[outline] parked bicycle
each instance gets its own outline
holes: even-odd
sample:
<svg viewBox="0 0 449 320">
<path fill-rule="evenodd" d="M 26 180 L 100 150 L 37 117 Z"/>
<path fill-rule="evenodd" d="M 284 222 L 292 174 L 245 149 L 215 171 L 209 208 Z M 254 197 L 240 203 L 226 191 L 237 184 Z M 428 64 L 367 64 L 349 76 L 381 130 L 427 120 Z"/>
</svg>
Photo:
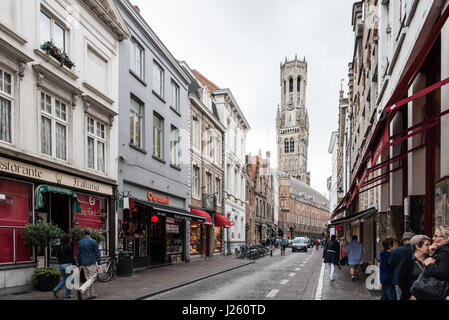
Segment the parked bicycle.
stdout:
<svg viewBox="0 0 449 320">
<path fill-rule="evenodd" d="M 102 282 L 106 282 L 110 280 L 117 271 L 118 263 L 116 254 L 113 255 L 108 257 L 107 258 L 107 259 L 100 264 L 101 268 L 99 272 L 97 274 L 97 279 Z"/>
</svg>

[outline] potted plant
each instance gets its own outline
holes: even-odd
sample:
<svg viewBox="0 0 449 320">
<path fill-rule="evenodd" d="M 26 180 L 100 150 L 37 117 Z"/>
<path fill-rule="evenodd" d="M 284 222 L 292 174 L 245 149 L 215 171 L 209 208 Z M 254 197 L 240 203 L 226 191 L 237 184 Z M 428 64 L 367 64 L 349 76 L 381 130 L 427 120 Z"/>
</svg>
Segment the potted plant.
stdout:
<svg viewBox="0 0 449 320">
<path fill-rule="evenodd" d="M 38 268 L 33 272 L 32 279 L 32 283 L 35 288 L 41 291 L 50 291 L 58 284 L 62 277 L 60 271 L 55 268 L 46 267 L 42 268 Z"/>
<path fill-rule="evenodd" d="M 51 222 L 49 223 L 43 222 L 39 222 L 35 224 L 29 224 L 25 226 L 24 237 L 27 244 L 34 246 L 41 246 L 45 248 L 44 261 L 44 266 L 47 267 L 49 266 L 48 255 L 48 249 L 53 242 L 58 239 L 62 238 L 64 233 L 58 226 Z"/>
<path fill-rule="evenodd" d="M 81 240 L 83 237 L 83 231 L 84 229 L 78 227 L 71 229 L 71 233 L 73 237 L 73 240 L 74 244 L 77 244 L 79 240 Z M 90 228 L 88 228 L 91 232 L 91 237 L 99 243 L 104 240 L 104 236 L 99 230 L 95 230 Z"/>
<path fill-rule="evenodd" d="M 53 41 L 54 40 L 52 40 L 44 42 L 41 46 L 41 49 L 48 55 L 50 55 L 60 62 L 62 67 L 63 65 L 67 66 L 70 69 L 76 65 L 74 64 L 66 53 L 67 52 L 62 52 L 60 48 L 57 47 Z"/>
</svg>

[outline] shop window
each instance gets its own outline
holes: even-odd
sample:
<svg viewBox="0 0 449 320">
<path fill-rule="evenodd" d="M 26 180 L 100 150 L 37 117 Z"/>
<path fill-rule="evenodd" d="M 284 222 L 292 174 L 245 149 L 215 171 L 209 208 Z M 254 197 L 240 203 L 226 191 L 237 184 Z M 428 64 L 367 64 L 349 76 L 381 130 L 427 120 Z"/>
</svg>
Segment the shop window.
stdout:
<svg viewBox="0 0 449 320">
<path fill-rule="evenodd" d="M 24 228 L 29 222 L 31 203 L 31 185 L 7 179 L 0 179 L 0 195 L 2 195 L 2 200 L 0 200 L 0 264 L 9 263 L 26 262 L 31 261 L 31 247 L 25 244 L 24 239 Z"/>
<path fill-rule="evenodd" d="M 133 257 L 137 258 L 144 257 L 148 256 L 148 236 L 150 219 L 148 211 L 145 207 L 136 206 L 136 208 L 132 209 L 127 209 L 123 212 L 122 235 L 123 246 L 124 250 L 132 252 Z"/>
<path fill-rule="evenodd" d="M 223 228 L 219 227 L 214 227 L 214 250 L 213 248 L 214 253 L 217 253 L 222 252 L 222 248 L 223 242 L 222 244 L 223 238 Z"/>
<path fill-rule="evenodd" d="M 195 255 L 203 253 L 202 250 L 202 229 L 201 224 L 191 224 L 190 239 L 190 253 L 191 255 Z"/>
<path fill-rule="evenodd" d="M 182 235 L 183 222 L 179 220 L 176 220 L 172 218 L 167 218 L 166 221 L 166 262 L 171 263 L 178 263 L 182 261 L 183 253 L 184 252 L 183 247 L 183 233 Z"/>
<path fill-rule="evenodd" d="M 108 203 L 107 198 L 93 196 L 85 194 L 77 193 L 78 200 L 80 203 L 81 209 L 81 213 L 75 213 L 73 218 L 75 227 L 88 228 L 99 231 L 104 235 L 104 240 L 98 245 L 102 252 L 107 252 L 108 234 Z"/>
</svg>

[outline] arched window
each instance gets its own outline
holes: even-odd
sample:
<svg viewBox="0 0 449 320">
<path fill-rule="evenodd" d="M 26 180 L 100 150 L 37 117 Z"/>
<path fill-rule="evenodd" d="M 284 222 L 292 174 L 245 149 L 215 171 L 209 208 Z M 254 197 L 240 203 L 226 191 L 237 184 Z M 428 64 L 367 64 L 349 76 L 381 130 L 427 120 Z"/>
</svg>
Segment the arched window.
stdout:
<svg viewBox="0 0 449 320">
<path fill-rule="evenodd" d="M 284 153 L 289 153 L 289 141 L 287 138 L 284 143 Z"/>
<path fill-rule="evenodd" d="M 300 92 L 301 84 L 301 78 L 302 77 L 298 76 L 297 81 L 297 92 Z"/>
<path fill-rule="evenodd" d="M 287 81 L 284 81 L 284 94 L 285 96 L 286 92 Z"/>
<path fill-rule="evenodd" d="M 291 138 L 290 143 L 290 153 L 294 153 L 295 151 L 295 143 L 293 138 Z"/>
<path fill-rule="evenodd" d="M 290 78 L 289 81 L 289 92 L 293 92 L 293 78 Z"/>
</svg>

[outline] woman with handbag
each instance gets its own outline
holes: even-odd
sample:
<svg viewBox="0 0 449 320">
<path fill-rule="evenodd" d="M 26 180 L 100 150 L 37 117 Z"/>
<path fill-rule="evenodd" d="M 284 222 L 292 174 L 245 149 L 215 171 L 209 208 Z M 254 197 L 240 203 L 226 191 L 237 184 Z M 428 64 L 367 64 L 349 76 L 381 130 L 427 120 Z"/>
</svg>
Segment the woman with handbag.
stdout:
<svg viewBox="0 0 449 320">
<path fill-rule="evenodd" d="M 434 292 L 433 295 L 424 296 L 423 298 L 429 299 L 436 298 L 449 300 L 449 292 L 447 291 L 449 286 L 449 226 L 441 226 L 436 229 L 433 238 L 433 243 L 429 251 L 434 252 L 429 258 L 427 258 L 424 262 L 426 266 L 425 268 L 424 275 L 428 278 L 434 278 L 432 288 L 438 288 L 445 292 Z"/>
<path fill-rule="evenodd" d="M 423 272 L 426 266 L 424 262 L 426 259 L 430 251 L 430 238 L 424 235 L 416 235 L 410 240 L 410 244 L 412 248 L 413 252 L 409 259 L 404 260 L 399 268 L 398 277 L 398 284 L 401 290 L 401 295 L 400 300 L 416 300 L 416 297 L 413 296 L 410 291 L 414 283 Z"/>
</svg>

